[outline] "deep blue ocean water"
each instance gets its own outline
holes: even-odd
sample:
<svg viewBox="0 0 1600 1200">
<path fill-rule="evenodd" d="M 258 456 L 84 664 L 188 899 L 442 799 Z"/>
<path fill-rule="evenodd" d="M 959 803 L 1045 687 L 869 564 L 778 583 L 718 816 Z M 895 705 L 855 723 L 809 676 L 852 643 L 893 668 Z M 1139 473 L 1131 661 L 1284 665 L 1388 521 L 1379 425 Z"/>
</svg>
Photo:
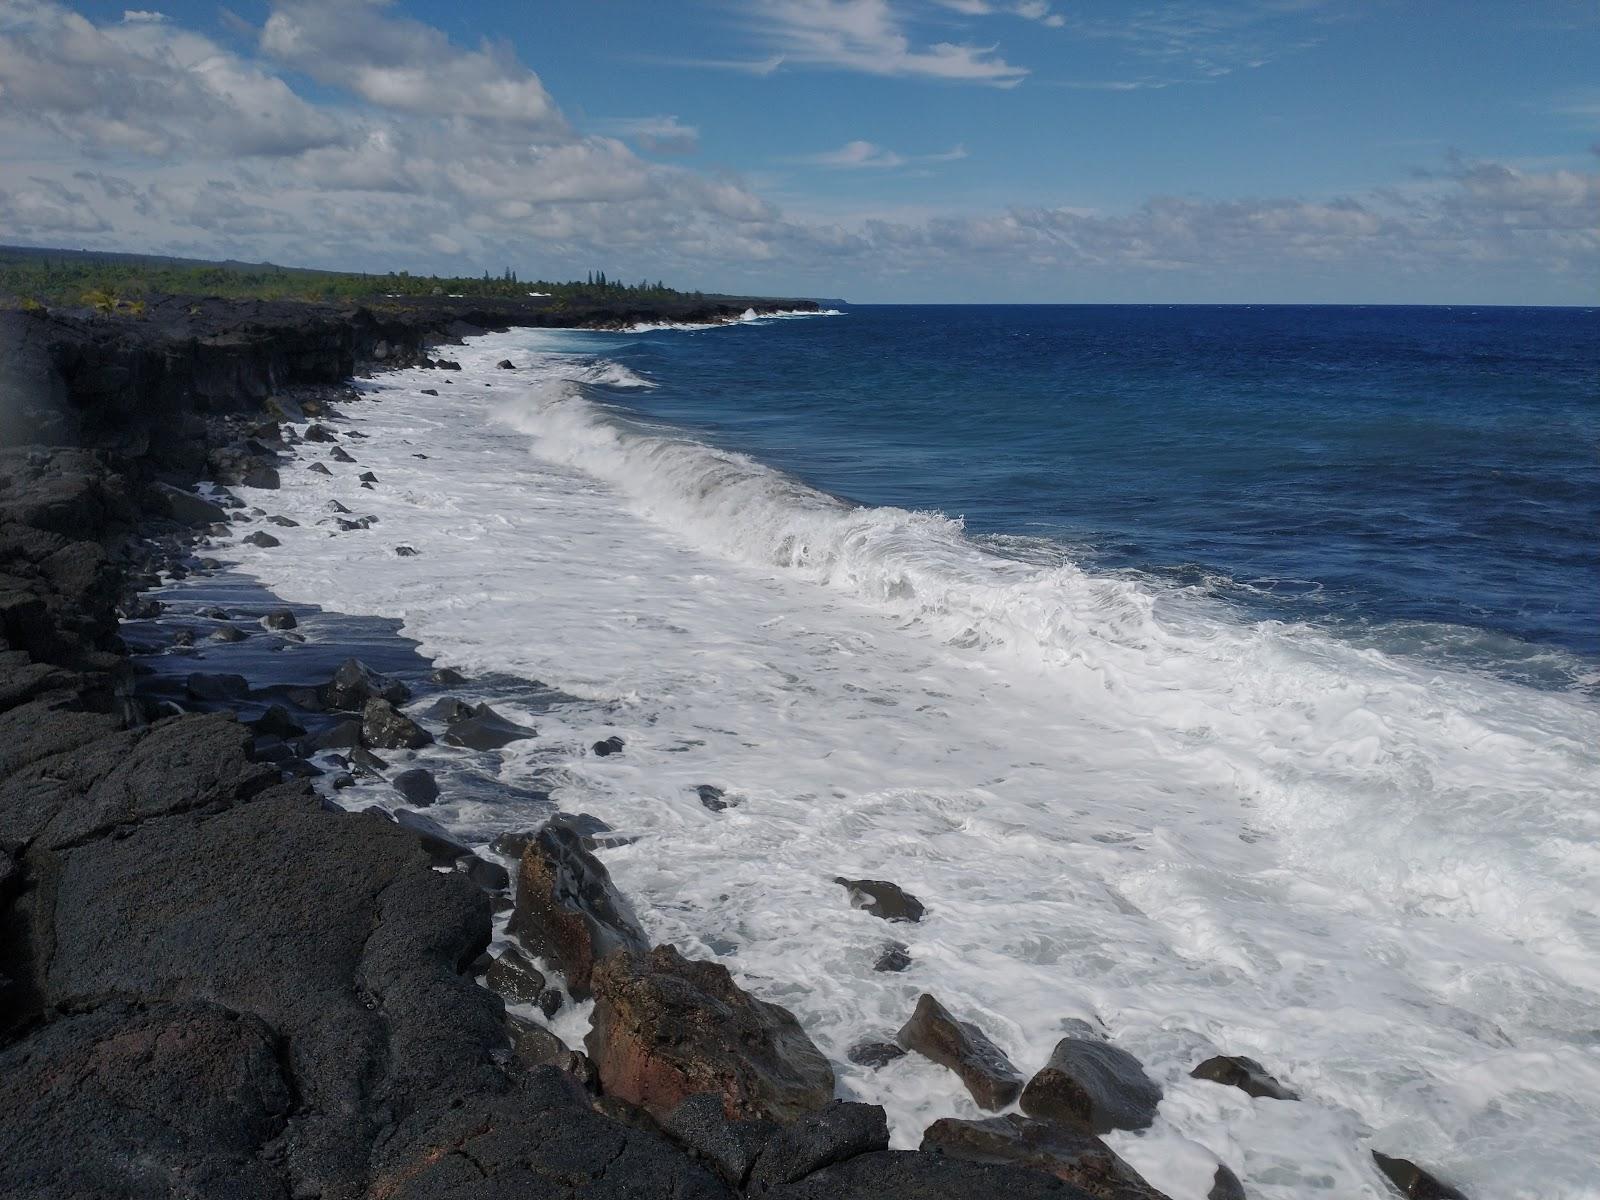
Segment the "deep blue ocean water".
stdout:
<svg viewBox="0 0 1600 1200">
<path fill-rule="evenodd" d="M 1263 618 L 1316 622 L 1388 649 L 1440 657 L 1557 688 L 1593 679 L 1600 662 L 1600 309 L 1271 306 L 864 306 L 839 316 L 700 331 L 620 335 L 601 352 L 658 385 L 607 399 L 758 458 L 852 502 L 944 511 L 1001 552 L 1039 559 L 1059 554 L 1094 570 L 1127 571 L 1212 592 Z"/>
</svg>

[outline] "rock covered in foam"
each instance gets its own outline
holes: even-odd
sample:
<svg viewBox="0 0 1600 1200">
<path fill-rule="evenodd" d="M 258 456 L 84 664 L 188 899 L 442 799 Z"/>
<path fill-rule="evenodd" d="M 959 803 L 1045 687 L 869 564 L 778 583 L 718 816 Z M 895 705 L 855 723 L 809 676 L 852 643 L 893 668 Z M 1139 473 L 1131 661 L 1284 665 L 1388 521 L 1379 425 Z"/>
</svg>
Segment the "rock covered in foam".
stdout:
<svg viewBox="0 0 1600 1200">
<path fill-rule="evenodd" d="M 846 888 L 853 905 L 888 921 L 905 922 L 919 922 L 926 908 L 915 896 L 889 881 L 835 877 L 834 882 Z"/>
</svg>

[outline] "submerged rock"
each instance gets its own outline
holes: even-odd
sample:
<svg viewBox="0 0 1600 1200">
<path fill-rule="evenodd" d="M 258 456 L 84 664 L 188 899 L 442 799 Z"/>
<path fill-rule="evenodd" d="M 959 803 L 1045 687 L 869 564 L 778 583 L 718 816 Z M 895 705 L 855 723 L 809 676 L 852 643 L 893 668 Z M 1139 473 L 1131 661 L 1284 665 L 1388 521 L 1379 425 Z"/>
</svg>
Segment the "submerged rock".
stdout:
<svg viewBox="0 0 1600 1200">
<path fill-rule="evenodd" d="M 906 970 L 912 963 L 908 947 L 898 942 L 891 942 L 884 946 L 873 966 L 873 971 L 896 973 Z"/>
<path fill-rule="evenodd" d="M 1119 1130 L 1142 1130 L 1152 1125 L 1163 1092 L 1148 1076 L 1137 1059 L 1125 1051 L 1092 1037 L 1070 1036 L 1057 1043 L 1046 1066 L 1030 1080 L 1021 1097 L 1021 1107 L 1029 1116 L 1070 1124 L 1096 1134 Z"/>
<path fill-rule="evenodd" d="M 926 909 L 916 897 L 889 881 L 835 877 L 834 882 L 846 888 L 853 905 L 888 921 L 919 922 Z"/>
<path fill-rule="evenodd" d="M 603 740 L 595 742 L 592 747 L 592 751 L 596 756 L 603 757 L 621 753 L 626 745 L 621 737 L 613 735 Z"/>
<path fill-rule="evenodd" d="M 432 772 L 424 768 L 414 768 L 399 773 L 389 782 L 413 807 L 427 807 L 436 801 L 441 792 Z"/>
<path fill-rule="evenodd" d="M 1099 1200 L 1165 1200 L 1165 1196 L 1150 1186 L 1138 1173 L 1096 1136 L 1049 1122 L 1012 1114 L 974 1121 L 945 1118 L 935 1122 L 925 1131 L 920 1149 L 977 1163 L 1008 1163 L 1048 1173 Z"/>
<path fill-rule="evenodd" d="M 1261 1064 L 1250 1058 L 1241 1056 L 1216 1056 L 1200 1064 L 1191 1071 L 1191 1077 L 1235 1087 L 1253 1097 L 1292 1101 L 1299 1100 L 1299 1095 L 1286 1087 L 1265 1071 Z"/>
<path fill-rule="evenodd" d="M 847 1052 L 847 1058 L 852 1063 L 878 1069 L 905 1056 L 908 1052 L 897 1044 L 890 1042 L 866 1040 L 853 1044 Z"/>
<path fill-rule="evenodd" d="M 433 735 L 396 709 L 386 700 L 374 698 L 367 702 L 362 714 L 362 739 L 366 745 L 377 748 L 396 748 L 417 749 L 433 743 Z"/>
<path fill-rule="evenodd" d="M 262 548 L 279 547 L 281 543 L 278 538 L 259 530 L 246 536 L 243 540 L 246 543 Z"/>
<path fill-rule="evenodd" d="M 473 709 L 470 717 L 455 719 L 443 738 L 447 743 L 465 748 L 483 751 L 497 750 L 513 742 L 536 736 L 536 729 L 516 724 L 493 710 L 486 704 L 480 704 Z"/>
<path fill-rule="evenodd" d="M 745 994 L 721 964 L 686 960 L 671 946 L 660 946 L 647 953 L 632 950 L 608 956 L 592 973 L 592 988 L 596 1003 L 586 1045 L 597 1066 L 604 1091 L 664 1119 L 687 1097 L 704 1091 L 718 1094 L 730 1115 L 789 1121 L 826 1106 L 833 1097 L 834 1079 L 831 1067 L 788 1010 Z"/>
<path fill-rule="evenodd" d="M 596 963 L 616 951 L 645 952 L 650 944 L 626 900 L 616 890 L 604 866 L 583 846 L 579 834 L 559 826 L 547 825 L 526 844 L 520 857 L 515 902 L 508 928 L 531 952 L 553 962 L 566 977 L 569 990 L 579 999 L 587 997 Z"/>
<path fill-rule="evenodd" d="M 266 614 L 262 619 L 262 623 L 266 628 L 274 630 L 292 630 L 298 627 L 298 620 L 292 611 L 288 609 L 276 609 Z"/>
<path fill-rule="evenodd" d="M 703 806 L 713 812 L 723 811 L 733 806 L 731 802 L 725 799 L 725 793 L 722 789 L 712 785 L 699 785 L 696 790 L 699 799 Z"/>
<path fill-rule="evenodd" d="M 1391 1157 L 1372 1150 L 1372 1156 L 1377 1167 L 1400 1194 L 1413 1200 L 1467 1200 L 1463 1193 L 1443 1182 L 1410 1160 Z"/>
<path fill-rule="evenodd" d="M 242 675 L 231 674 L 195 673 L 188 676 L 185 686 L 187 694 L 196 699 L 213 702 L 239 700 L 249 696 L 249 684 Z"/>
<path fill-rule="evenodd" d="M 912 1017 L 896 1036 L 899 1044 L 955 1071 L 979 1106 L 992 1111 L 1004 1108 L 1014 1101 L 1022 1090 L 1023 1078 L 1005 1055 L 976 1025 L 955 1019 L 931 994 L 924 993 L 920 997 Z"/>
</svg>

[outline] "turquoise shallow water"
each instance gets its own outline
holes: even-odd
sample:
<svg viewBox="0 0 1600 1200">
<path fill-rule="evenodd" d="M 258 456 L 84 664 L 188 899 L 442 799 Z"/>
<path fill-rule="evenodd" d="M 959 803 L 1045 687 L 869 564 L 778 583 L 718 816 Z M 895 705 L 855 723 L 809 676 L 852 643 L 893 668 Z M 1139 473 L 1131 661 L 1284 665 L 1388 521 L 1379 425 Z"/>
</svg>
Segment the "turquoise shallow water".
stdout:
<svg viewBox="0 0 1600 1200">
<path fill-rule="evenodd" d="M 746 453 L 852 502 L 946 512 L 1000 553 L 1138 574 L 1169 585 L 1206 589 L 1261 617 L 1325 624 L 1358 641 L 1493 671 L 1545 687 L 1593 686 L 1600 650 L 1600 309 L 1133 306 L 870 306 L 833 319 L 777 322 L 727 329 L 574 336 L 574 346 L 623 364 L 656 387 L 608 393 L 607 401 Z"/>
</svg>

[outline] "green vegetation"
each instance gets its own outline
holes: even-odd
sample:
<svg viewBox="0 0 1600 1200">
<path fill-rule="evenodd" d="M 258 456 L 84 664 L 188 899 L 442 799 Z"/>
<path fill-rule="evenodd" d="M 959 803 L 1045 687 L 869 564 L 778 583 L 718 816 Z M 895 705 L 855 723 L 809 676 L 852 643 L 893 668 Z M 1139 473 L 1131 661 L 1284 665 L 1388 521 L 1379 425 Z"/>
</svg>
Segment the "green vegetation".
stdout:
<svg viewBox="0 0 1600 1200">
<path fill-rule="evenodd" d="M 624 284 L 609 279 L 603 271 L 591 272 L 584 282 L 523 281 L 508 267 L 500 276 L 448 277 L 413 275 L 405 271 L 376 274 L 345 273 L 232 262 L 211 262 L 126 254 L 0 247 L 0 294 L 26 307 L 47 306 L 83 308 L 135 317 L 144 315 L 146 297 L 170 295 L 251 299 L 287 299 L 326 302 L 380 302 L 385 298 L 455 297 L 525 299 L 532 293 L 548 294 L 552 307 L 626 300 L 701 300 L 701 293 L 680 293 L 659 281 Z"/>
</svg>

